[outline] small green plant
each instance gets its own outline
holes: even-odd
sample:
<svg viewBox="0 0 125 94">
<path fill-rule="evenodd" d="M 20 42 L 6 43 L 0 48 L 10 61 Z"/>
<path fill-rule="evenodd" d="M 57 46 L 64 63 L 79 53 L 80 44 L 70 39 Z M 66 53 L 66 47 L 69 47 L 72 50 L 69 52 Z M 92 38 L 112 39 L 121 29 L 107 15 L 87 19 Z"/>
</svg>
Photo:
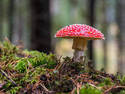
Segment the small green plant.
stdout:
<svg viewBox="0 0 125 94">
<path fill-rule="evenodd" d="M 83 86 L 80 90 L 80 94 L 102 94 L 102 91 L 91 86 L 87 85 Z"/>
<path fill-rule="evenodd" d="M 9 90 L 8 93 L 13 94 L 17 94 L 19 89 L 23 87 L 20 86 L 16 86 L 18 87 L 14 87 Z"/>
<path fill-rule="evenodd" d="M 120 81 L 121 84 L 124 85 L 125 85 L 125 76 L 123 76 Z"/>
<path fill-rule="evenodd" d="M 118 93 L 116 94 L 125 94 L 125 90 L 122 90 Z"/>
</svg>

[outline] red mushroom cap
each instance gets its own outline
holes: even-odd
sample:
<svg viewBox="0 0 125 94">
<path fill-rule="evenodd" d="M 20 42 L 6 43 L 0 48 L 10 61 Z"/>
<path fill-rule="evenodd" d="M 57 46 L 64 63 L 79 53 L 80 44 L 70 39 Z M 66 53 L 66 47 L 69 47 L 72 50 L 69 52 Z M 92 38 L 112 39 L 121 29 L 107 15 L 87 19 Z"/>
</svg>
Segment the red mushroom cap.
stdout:
<svg viewBox="0 0 125 94">
<path fill-rule="evenodd" d="M 55 37 L 68 38 L 79 38 L 90 39 L 94 39 L 92 40 L 97 39 L 104 39 L 104 35 L 98 30 L 88 25 L 82 24 L 75 24 L 67 26 L 66 26 L 58 31 L 55 36 Z"/>
</svg>

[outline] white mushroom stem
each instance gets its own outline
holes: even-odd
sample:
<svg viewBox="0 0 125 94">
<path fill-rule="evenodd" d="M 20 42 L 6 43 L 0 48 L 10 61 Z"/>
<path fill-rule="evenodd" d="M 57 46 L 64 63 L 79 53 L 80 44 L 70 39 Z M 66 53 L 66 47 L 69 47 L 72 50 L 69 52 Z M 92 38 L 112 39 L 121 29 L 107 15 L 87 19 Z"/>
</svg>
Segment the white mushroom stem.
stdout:
<svg viewBox="0 0 125 94">
<path fill-rule="evenodd" d="M 74 49 L 74 57 L 73 55 L 74 62 L 83 62 L 84 58 L 84 52 L 87 48 L 87 40 L 85 39 L 78 38 L 74 38 L 73 40 L 73 44 L 72 49 Z"/>
<path fill-rule="evenodd" d="M 84 51 L 80 50 L 76 50 L 75 49 L 73 58 L 74 62 L 82 62 L 84 58 Z"/>
</svg>

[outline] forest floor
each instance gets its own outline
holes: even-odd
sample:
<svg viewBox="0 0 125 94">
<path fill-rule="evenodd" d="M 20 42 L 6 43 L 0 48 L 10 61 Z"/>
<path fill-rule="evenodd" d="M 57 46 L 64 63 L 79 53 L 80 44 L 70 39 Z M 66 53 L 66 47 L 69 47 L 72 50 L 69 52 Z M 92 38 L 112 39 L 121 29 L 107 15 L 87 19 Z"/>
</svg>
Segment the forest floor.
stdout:
<svg viewBox="0 0 125 94">
<path fill-rule="evenodd" d="M 85 57 L 85 61 L 80 63 L 76 62 L 75 63 L 71 57 L 60 58 L 62 57 L 55 56 L 57 55 L 51 54 L 48 55 L 42 52 L 34 51 L 23 50 L 21 45 L 16 46 L 12 44 L 8 41 L 8 40 L 1 43 L 0 44 L 0 94 L 125 94 L 125 76 L 119 74 L 115 75 L 106 73 L 103 71 L 98 71 L 93 68 L 92 62 Z"/>
</svg>

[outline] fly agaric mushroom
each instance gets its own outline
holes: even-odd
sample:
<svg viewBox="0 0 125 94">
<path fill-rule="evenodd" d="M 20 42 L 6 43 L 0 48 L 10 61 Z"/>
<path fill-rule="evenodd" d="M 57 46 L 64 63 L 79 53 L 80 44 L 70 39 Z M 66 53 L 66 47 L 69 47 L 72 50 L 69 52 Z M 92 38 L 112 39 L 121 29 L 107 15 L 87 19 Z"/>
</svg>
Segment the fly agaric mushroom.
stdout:
<svg viewBox="0 0 125 94">
<path fill-rule="evenodd" d="M 88 25 L 82 24 L 75 24 L 67 26 L 66 26 L 58 31 L 55 36 L 55 37 L 64 38 L 70 39 L 71 37 L 73 40 L 73 42 L 72 49 L 76 50 L 74 52 L 74 57 L 73 55 L 74 62 L 81 62 L 83 61 L 84 53 L 84 52 L 87 48 L 87 41 L 90 40 L 104 39 L 104 35 L 98 30 Z"/>
</svg>

